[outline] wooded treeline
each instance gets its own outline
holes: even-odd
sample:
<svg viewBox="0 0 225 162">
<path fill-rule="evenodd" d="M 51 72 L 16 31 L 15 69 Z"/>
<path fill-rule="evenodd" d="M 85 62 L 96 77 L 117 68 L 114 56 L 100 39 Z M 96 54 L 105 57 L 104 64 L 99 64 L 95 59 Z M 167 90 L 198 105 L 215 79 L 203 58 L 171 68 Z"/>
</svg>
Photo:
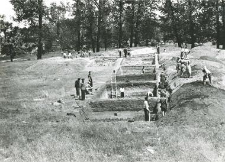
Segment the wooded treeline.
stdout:
<svg viewBox="0 0 225 162">
<path fill-rule="evenodd" d="M 72 4 L 60 4 L 52 3 L 49 7 L 45 6 L 43 0 L 11 0 L 16 14 L 15 21 L 26 22 L 29 27 L 25 28 L 18 28 L 7 25 L 11 29 L 8 35 L 14 38 L 14 42 L 19 43 L 17 46 L 31 46 L 38 47 L 38 53 L 37 58 L 41 59 L 43 44 L 45 44 L 45 50 L 51 50 L 52 46 L 59 45 L 63 49 L 74 49 L 78 51 L 85 49 L 97 52 L 103 49 L 118 47 L 118 48 L 130 46 L 130 47 L 154 45 L 160 41 L 172 41 L 178 43 L 179 47 L 183 43 L 191 43 L 193 48 L 196 43 L 203 43 L 209 41 L 215 42 L 217 46 L 222 45 L 225 49 L 225 0 L 74 0 Z M 4 31 L 6 31 L 5 26 Z"/>
</svg>

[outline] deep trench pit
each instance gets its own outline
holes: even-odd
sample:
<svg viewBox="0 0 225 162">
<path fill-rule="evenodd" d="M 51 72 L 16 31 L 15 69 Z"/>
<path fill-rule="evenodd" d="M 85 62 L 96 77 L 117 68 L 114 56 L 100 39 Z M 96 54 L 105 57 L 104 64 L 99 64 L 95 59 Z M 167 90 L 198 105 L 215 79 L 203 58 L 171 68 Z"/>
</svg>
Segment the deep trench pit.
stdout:
<svg viewBox="0 0 225 162">
<path fill-rule="evenodd" d="M 97 94 L 94 96 L 95 100 L 89 103 L 93 113 L 90 113 L 90 121 L 119 121 L 123 120 L 127 121 L 131 120 L 132 121 L 144 121 L 143 108 L 143 103 L 144 99 L 147 94 L 147 92 L 152 91 L 156 84 L 156 75 L 154 71 L 155 66 L 151 65 L 153 60 L 150 58 L 142 58 L 141 61 L 145 60 L 143 65 L 146 65 L 145 69 L 145 73 L 143 75 L 142 70 L 143 66 L 135 64 L 134 66 L 130 65 L 131 63 L 137 59 L 126 59 L 122 61 L 122 63 L 117 71 L 116 80 L 117 97 L 113 99 L 111 95 L 112 87 L 112 83 L 109 81 L 103 86 L 99 89 Z M 149 106 L 152 111 L 156 106 L 158 98 L 152 96 L 149 100 Z M 120 95 L 120 88 L 124 88 L 124 96 L 123 99 Z"/>
</svg>

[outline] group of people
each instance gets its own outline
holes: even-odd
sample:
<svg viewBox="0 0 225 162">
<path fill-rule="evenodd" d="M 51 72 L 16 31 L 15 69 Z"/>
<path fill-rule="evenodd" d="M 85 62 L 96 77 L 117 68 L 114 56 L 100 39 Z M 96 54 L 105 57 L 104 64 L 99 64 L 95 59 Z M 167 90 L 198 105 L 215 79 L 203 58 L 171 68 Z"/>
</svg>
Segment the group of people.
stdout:
<svg viewBox="0 0 225 162">
<path fill-rule="evenodd" d="M 180 57 L 177 58 L 177 64 L 176 68 L 177 72 L 180 77 L 184 77 L 187 76 L 185 77 L 190 78 L 191 76 L 192 71 L 191 68 L 190 61 L 187 57 L 190 52 L 189 50 L 185 48 L 186 49 L 182 48 L 181 51 Z"/>
<path fill-rule="evenodd" d="M 184 77 L 186 73 L 187 78 L 190 78 L 191 76 L 192 71 L 190 63 L 190 61 L 187 57 L 190 52 L 191 51 L 186 48 L 181 48 L 181 52 L 180 57 L 177 58 L 177 64 L 176 68 L 177 72 L 178 73 L 180 77 Z M 212 77 L 211 73 L 207 68 L 205 65 L 203 69 L 202 68 L 203 76 L 203 82 L 204 86 L 206 83 L 207 78 L 209 80 L 209 84 L 213 83 L 212 82 Z"/>
<path fill-rule="evenodd" d="M 61 53 L 63 57 L 64 58 L 66 59 L 67 57 L 69 59 L 73 59 L 72 53 L 69 51 L 64 51 Z"/>
<path fill-rule="evenodd" d="M 122 53 L 124 53 L 124 55 L 125 59 L 128 55 L 130 57 L 131 56 L 131 52 L 130 48 L 124 48 L 123 50 L 121 49 L 118 50 L 120 59 L 122 57 Z"/>
<path fill-rule="evenodd" d="M 93 82 L 91 74 L 91 71 L 89 71 L 88 77 L 88 81 L 89 82 L 85 83 L 85 79 L 84 78 L 80 79 L 82 78 L 78 78 L 75 82 L 75 86 L 77 99 L 84 100 L 85 100 L 86 94 L 92 94 L 93 86 Z"/>
<path fill-rule="evenodd" d="M 74 53 L 74 57 L 77 57 L 75 58 L 80 57 L 87 57 L 85 56 L 91 57 L 91 52 L 92 54 L 91 50 L 90 50 L 86 52 L 82 50 L 80 51 L 78 51 L 75 55 Z M 62 51 L 61 53 L 63 57 L 63 58 L 67 59 L 65 58 L 73 59 L 73 53 L 72 55 L 71 51 Z"/>
<path fill-rule="evenodd" d="M 149 90 L 146 95 L 145 97 L 144 104 L 144 109 L 145 119 L 146 121 L 150 121 L 150 116 L 151 112 L 149 108 L 149 104 L 148 103 L 149 97 L 158 97 L 155 107 L 153 109 L 153 114 L 155 114 L 154 119 L 151 120 L 157 120 L 159 112 L 160 114 L 161 112 L 164 117 L 168 109 L 171 95 L 172 94 L 172 90 L 168 82 L 168 80 L 163 71 L 160 75 L 160 80 L 155 86 L 153 90 L 154 91 Z"/>
</svg>

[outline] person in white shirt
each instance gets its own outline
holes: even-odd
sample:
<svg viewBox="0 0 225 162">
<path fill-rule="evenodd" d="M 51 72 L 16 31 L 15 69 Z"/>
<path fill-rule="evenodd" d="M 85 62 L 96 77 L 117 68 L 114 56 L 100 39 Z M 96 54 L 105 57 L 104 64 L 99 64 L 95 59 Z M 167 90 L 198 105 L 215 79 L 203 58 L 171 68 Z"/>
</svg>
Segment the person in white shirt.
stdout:
<svg viewBox="0 0 225 162">
<path fill-rule="evenodd" d="M 153 94 L 150 89 L 147 93 L 147 97 L 153 97 Z"/>
<path fill-rule="evenodd" d="M 207 77 L 209 80 L 210 85 L 212 82 L 211 76 L 211 72 L 208 70 L 206 66 L 205 65 L 202 71 L 204 74 L 203 79 L 203 83 L 205 86 L 206 82 Z"/>
<path fill-rule="evenodd" d="M 120 90 L 121 98 L 124 98 L 124 88 L 121 87 Z"/>
<path fill-rule="evenodd" d="M 190 61 L 188 61 L 186 67 L 187 65 L 186 70 L 187 68 L 188 78 L 192 77 L 191 76 L 192 71 L 191 68 Z"/>
<path fill-rule="evenodd" d="M 67 58 L 67 56 L 66 52 L 63 52 L 63 58 Z"/>
<path fill-rule="evenodd" d="M 149 108 L 148 99 L 149 98 L 145 97 L 144 106 L 145 122 L 146 121 L 150 121 L 150 112 Z"/>
<path fill-rule="evenodd" d="M 68 52 L 68 58 L 72 58 L 71 59 L 73 58 L 71 52 Z"/>
</svg>

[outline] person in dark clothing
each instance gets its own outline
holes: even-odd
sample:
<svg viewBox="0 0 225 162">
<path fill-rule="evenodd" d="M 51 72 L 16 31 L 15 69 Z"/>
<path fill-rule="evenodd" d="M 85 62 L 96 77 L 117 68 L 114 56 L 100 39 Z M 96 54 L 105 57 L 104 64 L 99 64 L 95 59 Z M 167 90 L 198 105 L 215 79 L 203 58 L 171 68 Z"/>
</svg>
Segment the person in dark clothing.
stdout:
<svg viewBox="0 0 225 162">
<path fill-rule="evenodd" d="M 79 100 L 80 96 L 80 78 L 78 78 L 75 82 L 76 96 L 77 94 Z"/>
<path fill-rule="evenodd" d="M 124 49 L 124 55 L 126 59 L 127 56 L 127 48 Z"/>
<path fill-rule="evenodd" d="M 145 72 L 145 66 L 143 66 L 142 69 L 142 74 L 146 73 Z"/>
<path fill-rule="evenodd" d="M 91 71 L 89 71 L 88 76 L 88 78 L 91 77 Z"/>
<path fill-rule="evenodd" d="M 12 43 L 10 43 L 8 47 L 9 48 L 9 52 L 11 61 L 12 63 L 15 56 L 14 49 L 14 48 Z"/>
<path fill-rule="evenodd" d="M 128 48 L 127 53 L 128 56 L 131 57 L 131 52 L 130 48 Z"/>
<path fill-rule="evenodd" d="M 158 85 L 156 83 L 155 86 L 153 90 L 153 96 L 156 97 L 158 96 Z"/>
<path fill-rule="evenodd" d="M 118 50 L 119 54 L 120 59 L 122 56 L 122 50 L 120 49 Z"/>
<path fill-rule="evenodd" d="M 167 105 L 167 99 L 160 99 L 161 107 L 162 115 L 165 116 L 168 106 Z"/>
<path fill-rule="evenodd" d="M 85 100 L 86 86 L 84 82 L 85 79 L 82 79 L 81 88 L 81 100 Z"/>
<path fill-rule="evenodd" d="M 160 54 L 160 47 L 158 43 L 157 48 L 157 54 Z"/>
</svg>

